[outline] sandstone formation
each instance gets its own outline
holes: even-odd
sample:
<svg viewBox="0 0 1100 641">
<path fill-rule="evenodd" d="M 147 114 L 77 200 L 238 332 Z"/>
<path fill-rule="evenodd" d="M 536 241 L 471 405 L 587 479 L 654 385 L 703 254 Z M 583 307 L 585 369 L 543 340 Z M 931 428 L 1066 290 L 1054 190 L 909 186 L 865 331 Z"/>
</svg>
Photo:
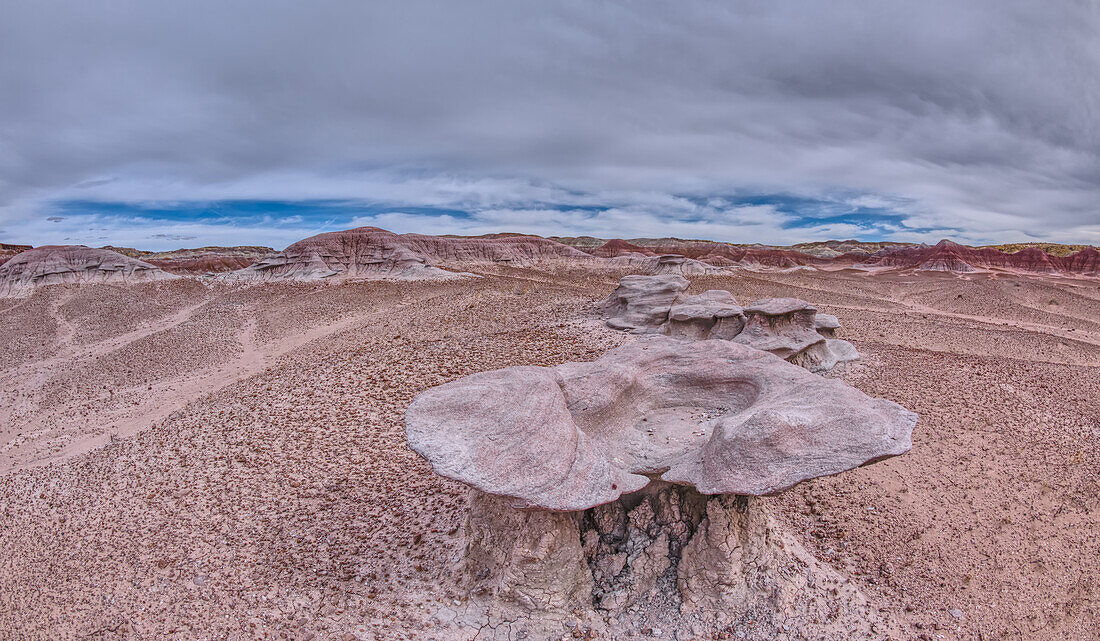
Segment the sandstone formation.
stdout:
<svg viewBox="0 0 1100 641">
<path fill-rule="evenodd" d="M 745 308 L 746 324 L 744 331 L 734 338 L 735 342 L 745 344 L 787 358 L 804 351 L 815 344 L 821 343 L 825 340 L 815 329 L 816 308 L 804 301 L 792 298 L 771 298 L 758 300 Z"/>
<path fill-rule="evenodd" d="M 665 330 L 671 307 L 688 287 L 689 281 L 679 275 L 654 276 L 633 275 L 622 278 L 618 287 L 601 306 L 601 311 L 608 316 L 607 324 L 614 329 L 631 331 L 637 333 L 659 333 Z"/>
<path fill-rule="evenodd" d="M 732 339 L 743 330 L 745 322 L 744 312 L 730 293 L 725 290 L 709 290 L 697 295 L 682 297 L 668 311 L 668 333 L 672 336 L 681 338 L 698 339 L 712 338 L 719 339 Z"/>
<path fill-rule="evenodd" d="M 835 337 L 835 330 L 840 327 L 839 319 L 835 316 L 818 312 L 814 315 L 814 329 L 823 336 L 827 338 L 831 338 Z"/>
<path fill-rule="evenodd" d="M 472 486 L 462 581 L 472 595 L 498 607 L 554 613 L 594 609 L 623 619 L 641 608 L 665 612 L 671 625 L 740 619 L 749 614 L 776 628 L 790 613 L 814 607 L 841 610 L 859 600 L 858 594 L 822 595 L 783 568 L 816 563 L 795 545 L 786 546 L 764 508 L 749 497 L 777 493 L 807 479 L 834 474 L 908 451 L 917 416 L 891 401 L 872 398 L 838 380 L 821 378 L 765 352 L 727 341 L 685 341 L 653 335 L 610 351 L 595 361 L 547 367 L 516 367 L 470 375 L 424 392 L 415 399 L 404 416 L 409 446 L 429 461 L 437 473 Z"/>
<path fill-rule="evenodd" d="M 68 245 L 64 246 L 43 246 L 22 252 L 0 265 L 0 296 L 22 296 L 30 293 L 35 287 L 54 284 L 85 283 L 128 283 L 170 279 L 176 277 L 148 263 L 107 250 Z"/>
<path fill-rule="evenodd" d="M 645 487 L 652 477 L 698 487 L 705 494 L 770 495 L 804 480 L 835 473 L 908 450 L 914 415 L 892 402 L 871 398 L 838 380 L 819 377 L 761 351 L 727 341 L 684 341 L 652 336 L 613 350 L 594 362 L 564 364 L 554 368 L 517 367 L 471 375 L 421 394 L 405 413 L 409 442 L 441 475 L 460 480 L 484 492 L 511 497 L 520 505 L 559 510 L 588 509 Z"/>
<path fill-rule="evenodd" d="M 657 333 L 684 339 L 719 339 L 730 340 L 772 353 L 814 372 L 827 371 L 839 363 L 858 359 L 858 353 L 851 344 L 835 337 L 835 330 L 841 325 L 835 316 L 819 314 L 807 301 L 790 298 L 762 299 L 743 309 L 727 290 L 711 290 L 692 296 L 684 295 L 689 282 L 680 277 L 632 275 L 622 278 L 619 286 L 601 306 L 609 327 L 634 333 Z"/>
</svg>

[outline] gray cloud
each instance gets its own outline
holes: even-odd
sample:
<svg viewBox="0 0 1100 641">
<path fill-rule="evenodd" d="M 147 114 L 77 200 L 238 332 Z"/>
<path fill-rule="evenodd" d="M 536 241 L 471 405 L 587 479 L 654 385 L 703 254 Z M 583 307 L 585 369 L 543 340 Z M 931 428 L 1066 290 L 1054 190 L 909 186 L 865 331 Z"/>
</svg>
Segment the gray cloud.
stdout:
<svg viewBox="0 0 1100 641">
<path fill-rule="evenodd" d="M 247 0 L 162 3 L 141 1 L 12 0 L 0 24 L 0 216 L 12 236 L 49 211 L 49 202 L 71 198 L 128 201 L 248 198 L 359 198 L 401 203 L 478 207 L 480 222 L 546 227 L 571 223 L 529 203 L 600 204 L 612 207 L 627 236 L 650 228 L 699 230 L 699 222 L 666 205 L 678 196 L 722 196 L 749 191 L 880 199 L 907 215 L 892 234 L 913 238 L 942 230 L 974 241 L 1032 237 L 1100 243 L 1100 162 L 1098 9 L 1086 2 L 1044 3 L 1016 0 L 897 2 L 396 2 Z M 762 229 L 719 207 L 710 223 L 733 235 Z M 778 215 L 765 226 L 782 236 Z"/>
</svg>

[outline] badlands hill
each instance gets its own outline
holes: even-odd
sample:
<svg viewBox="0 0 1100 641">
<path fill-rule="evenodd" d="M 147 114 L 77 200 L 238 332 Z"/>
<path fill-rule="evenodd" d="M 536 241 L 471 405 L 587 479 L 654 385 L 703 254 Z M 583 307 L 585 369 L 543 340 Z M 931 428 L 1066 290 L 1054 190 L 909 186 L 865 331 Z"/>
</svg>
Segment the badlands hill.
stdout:
<svg viewBox="0 0 1100 641">
<path fill-rule="evenodd" d="M 575 247 L 595 256 L 614 258 L 633 254 L 644 256 L 675 254 L 720 267 L 764 267 L 785 268 L 812 266 L 825 269 L 846 267 L 903 269 L 965 273 L 981 270 L 1004 270 L 1036 273 L 1100 275 L 1100 252 L 1091 246 L 1044 243 L 1026 243 L 975 248 L 944 240 L 934 246 L 887 242 L 831 241 L 798 244 L 787 247 L 735 244 L 711 241 L 670 238 L 652 239 L 648 238 L 603 240 L 590 237 L 553 237 L 557 241 Z"/>
<path fill-rule="evenodd" d="M 35 288 L 42 285 L 76 283 L 125 283 L 171 279 L 176 277 L 153 265 L 109 250 L 69 245 L 65 246 L 44 246 L 21 252 L 0 265 L 0 296 L 14 296 L 25 295 Z"/>
<path fill-rule="evenodd" d="M 275 252 L 273 248 L 261 246 L 235 246 L 229 247 L 213 246 L 158 252 L 144 251 L 139 249 L 107 246 L 103 248 L 147 262 L 171 273 L 184 274 L 199 274 L 229 272 L 246 267 L 266 256 Z"/>
<path fill-rule="evenodd" d="M 488 237 L 457 237 L 410 234 L 399 235 L 376 227 L 363 227 L 349 230 L 319 234 L 293 244 L 282 251 L 266 257 L 247 268 L 234 272 L 232 277 L 241 280 L 318 280 L 336 277 L 361 278 L 384 277 L 403 279 L 443 279 L 461 277 L 460 273 L 444 269 L 440 266 L 456 268 L 480 264 L 500 264 L 520 266 L 547 259 L 590 260 L 590 256 L 578 250 L 537 236 L 499 235 Z"/>
<path fill-rule="evenodd" d="M 51 246 L 34 249 L 23 245 L 0 245 L 0 265 L 9 265 L 0 271 L 0 296 L 21 296 L 37 285 L 61 283 L 112 282 L 164 279 L 173 275 L 212 276 L 239 283 L 285 280 L 308 281 L 354 279 L 441 280 L 483 274 L 487 268 L 556 267 L 603 268 L 641 274 L 673 274 L 693 276 L 730 270 L 824 270 L 856 269 L 867 273 L 922 271 L 968 274 L 976 272 L 1085 276 L 1100 276 L 1100 253 L 1094 247 L 1045 244 L 1002 246 L 1018 251 L 1006 252 L 994 247 L 971 247 L 944 240 L 934 246 L 848 240 L 807 243 L 784 247 L 676 239 L 612 239 L 551 237 L 504 233 L 472 237 L 397 234 L 374 226 L 319 234 L 297 242 L 278 252 L 263 246 L 207 247 L 160 252 L 118 247 Z"/>
<path fill-rule="evenodd" d="M 1064 273 L 1095 275 L 1100 273 L 1100 253 L 1094 247 L 1088 247 L 1078 252 L 1062 256 L 1052 255 L 1036 247 L 1029 247 L 1013 253 L 1006 253 L 993 248 L 973 248 L 944 240 L 931 247 L 925 245 L 901 248 L 883 252 L 870 259 L 867 264 L 918 269 L 931 271 L 970 272 L 978 270 L 1005 269 L 1047 274 Z"/>
</svg>

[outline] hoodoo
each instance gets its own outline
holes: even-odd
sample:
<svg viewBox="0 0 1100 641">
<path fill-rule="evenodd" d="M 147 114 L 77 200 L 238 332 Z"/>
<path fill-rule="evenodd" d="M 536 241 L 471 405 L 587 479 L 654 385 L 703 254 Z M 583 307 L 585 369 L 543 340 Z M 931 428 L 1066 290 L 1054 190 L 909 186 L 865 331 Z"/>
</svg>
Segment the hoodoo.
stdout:
<svg viewBox="0 0 1100 641">
<path fill-rule="evenodd" d="M 834 315 L 818 315 L 815 308 L 805 301 L 792 298 L 761 299 L 744 308 L 739 306 L 729 291 L 712 289 L 692 297 L 684 294 L 690 282 L 678 276 L 633 276 L 621 278 L 619 287 L 601 304 L 608 327 L 631 332 L 665 334 L 682 339 L 726 339 L 772 353 L 814 372 L 827 371 L 839 363 L 859 359 L 858 351 L 849 343 L 834 336 L 841 324 Z"/>
<path fill-rule="evenodd" d="M 422 393 L 404 415 L 408 442 L 440 474 L 471 486 L 463 577 L 468 594 L 487 608 L 546 614 L 585 611 L 619 620 L 659 612 L 673 628 L 724 624 L 750 617 L 774 632 L 791 617 L 817 609 L 834 611 L 858 629 L 862 598 L 853 588 L 832 592 L 786 570 L 791 564 L 818 567 L 817 561 L 777 528 L 766 508 L 750 497 L 777 493 L 807 479 L 833 474 L 907 452 L 917 416 L 891 401 L 870 398 L 842 381 L 818 377 L 771 354 L 729 341 L 686 341 L 652 335 L 611 351 L 595 361 L 546 367 L 514 367 L 471 375 Z M 817 569 L 834 588 L 842 582 L 825 568 Z"/>
</svg>

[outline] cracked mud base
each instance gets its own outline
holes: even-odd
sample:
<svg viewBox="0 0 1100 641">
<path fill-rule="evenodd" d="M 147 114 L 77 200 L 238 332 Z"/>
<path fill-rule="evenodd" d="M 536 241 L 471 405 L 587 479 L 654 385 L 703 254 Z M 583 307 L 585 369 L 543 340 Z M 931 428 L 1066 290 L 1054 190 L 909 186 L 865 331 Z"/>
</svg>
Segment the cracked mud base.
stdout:
<svg viewBox="0 0 1100 641">
<path fill-rule="evenodd" d="M 896 629 L 855 586 L 812 556 L 776 525 L 764 499 L 734 496 L 705 496 L 691 488 L 655 480 L 643 490 L 580 513 L 515 509 L 507 499 L 472 490 L 461 579 L 473 607 L 468 615 L 487 622 L 478 638 L 666 638 L 805 639 L 847 639 Z"/>
</svg>

